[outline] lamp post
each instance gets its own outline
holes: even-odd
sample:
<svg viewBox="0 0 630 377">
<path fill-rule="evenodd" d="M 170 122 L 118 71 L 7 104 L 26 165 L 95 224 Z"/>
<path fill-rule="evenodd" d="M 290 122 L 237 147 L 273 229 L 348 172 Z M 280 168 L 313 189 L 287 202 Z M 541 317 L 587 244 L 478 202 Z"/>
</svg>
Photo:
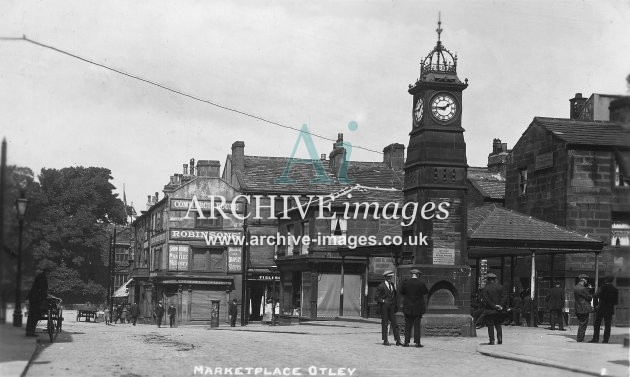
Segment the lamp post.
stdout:
<svg viewBox="0 0 630 377">
<path fill-rule="evenodd" d="M 19 233 L 17 257 L 16 291 L 15 293 L 16 299 L 15 307 L 13 315 L 13 325 L 20 328 L 22 324 L 21 295 L 21 279 L 22 249 L 23 227 L 24 218 L 28 207 L 28 201 L 25 197 L 24 191 L 21 191 L 20 198 L 16 199 L 17 216 L 19 221 Z"/>
</svg>

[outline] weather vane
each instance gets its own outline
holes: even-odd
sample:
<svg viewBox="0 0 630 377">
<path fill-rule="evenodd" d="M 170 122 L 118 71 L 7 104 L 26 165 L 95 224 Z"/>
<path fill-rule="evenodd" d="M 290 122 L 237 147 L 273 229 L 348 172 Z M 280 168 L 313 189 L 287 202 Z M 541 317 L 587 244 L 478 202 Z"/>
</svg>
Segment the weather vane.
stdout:
<svg viewBox="0 0 630 377">
<path fill-rule="evenodd" d="M 438 15 L 438 29 L 437 27 L 436 31 L 438 35 L 438 42 L 440 42 L 440 38 L 441 32 L 444 30 L 441 27 L 441 12 L 439 12 Z"/>
</svg>

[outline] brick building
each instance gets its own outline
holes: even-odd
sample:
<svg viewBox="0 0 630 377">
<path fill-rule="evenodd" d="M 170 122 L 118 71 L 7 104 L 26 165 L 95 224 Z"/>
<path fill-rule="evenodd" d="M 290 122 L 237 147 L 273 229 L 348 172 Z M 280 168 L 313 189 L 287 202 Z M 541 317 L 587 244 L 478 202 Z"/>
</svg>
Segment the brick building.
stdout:
<svg viewBox="0 0 630 377">
<path fill-rule="evenodd" d="M 628 238 L 630 230 L 630 188 L 628 180 L 630 149 L 630 97 L 593 95 L 587 100 L 578 93 L 570 102 L 571 119 L 535 117 L 514 147 L 507 161 L 505 202 L 507 208 L 556 224 L 601 240 L 606 246 L 601 254 L 594 253 L 566 255 L 558 261 L 561 267 L 560 276 L 566 288 L 570 292 L 579 274 L 586 273 L 594 279 L 595 263 L 598 263 L 600 280 L 607 275 L 614 275 L 622 297 L 615 316 L 617 324 L 630 324 L 630 304 L 626 298 L 630 292 Z M 540 266 L 539 277 L 544 278 L 549 269 L 547 263 Z"/>
</svg>

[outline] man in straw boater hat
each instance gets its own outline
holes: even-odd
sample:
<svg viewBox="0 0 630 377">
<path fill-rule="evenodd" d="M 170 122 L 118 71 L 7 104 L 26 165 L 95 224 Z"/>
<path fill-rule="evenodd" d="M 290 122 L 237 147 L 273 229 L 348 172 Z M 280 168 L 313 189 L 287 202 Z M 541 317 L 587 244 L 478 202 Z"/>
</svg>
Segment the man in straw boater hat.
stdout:
<svg viewBox="0 0 630 377">
<path fill-rule="evenodd" d="M 402 345 L 398 326 L 395 314 L 398 310 L 397 301 L 397 295 L 395 287 L 392 281 L 393 280 L 394 272 L 390 270 L 384 272 L 385 281 L 380 284 L 377 288 L 375 298 L 380 307 L 383 345 L 389 346 L 390 344 L 388 340 L 388 324 L 390 321 L 392 327 L 397 346 Z"/>
<path fill-rule="evenodd" d="M 421 273 L 418 269 L 410 269 L 411 278 L 404 281 L 402 285 L 401 292 L 403 296 L 403 312 L 405 316 L 405 338 L 404 347 L 409 347 L 412 326 L 414 330 L 414 342 L 416 347 L 423 347 L 420 342 L 421 324 L 422 315 L 426 312 L 426 306 L 424 296 L 428 294 L 428 290 L 425 284 L 418 278 Z"/>
<path fill-rule="evenodd" d="M 488 327 L 489 345 L 493 345 L 495 340 L 494 331 L 496 328 L 497 342 L 498 344 L 502 344 L 502 330 L 501 323 L 503 319 L 502 313 L 505 307 L 506 298 L 503 291 L 503 287 L 496 282 L 497 276 L 493 273 L 488 273 L 486 276 L 487 283 L 483 290 L 482 298 L 485 309 L 484 310 L 485 320 Z"/>
</svg>

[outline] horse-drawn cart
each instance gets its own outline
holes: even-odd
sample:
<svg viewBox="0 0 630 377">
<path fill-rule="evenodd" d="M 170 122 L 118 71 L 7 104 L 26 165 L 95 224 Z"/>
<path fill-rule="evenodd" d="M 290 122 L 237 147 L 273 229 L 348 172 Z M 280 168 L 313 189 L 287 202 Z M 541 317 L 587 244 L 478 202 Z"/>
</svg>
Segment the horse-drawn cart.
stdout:
<svg viewBox="0 0 630 377">
<path fill-rule="evenodd" d="M 77 312 L 76 322 L 80 322 L 80 318 L 84 318 L 86 322 L 89 322 L 91 317 L 96 323 L 97 313 L 98 309 L 97 306 L 90 303 L 85 303 L 87 304 L 79 304 L 76 306 Z"/>
</svg>

